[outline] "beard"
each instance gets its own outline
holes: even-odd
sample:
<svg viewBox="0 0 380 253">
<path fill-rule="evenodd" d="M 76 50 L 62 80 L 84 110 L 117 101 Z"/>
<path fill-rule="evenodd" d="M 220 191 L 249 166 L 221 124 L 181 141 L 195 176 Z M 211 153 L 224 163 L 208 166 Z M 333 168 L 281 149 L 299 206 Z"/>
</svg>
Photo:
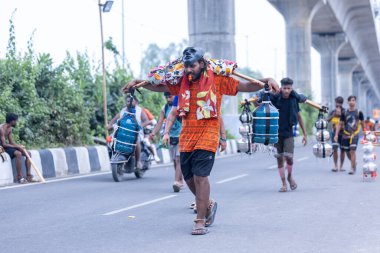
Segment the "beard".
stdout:
<svg viewBox="0 0 380 253">
<path fill-rule="evenodd" d="M 166 103 L 170 106 L 172 106 L 173 102 L 171 101 L 169 101 Z"/>
<path fill-rule="evenodd" d="M 196 74 L 197 73 L 186 73 L 186 74 L 188 77 L 191 76 L 193 77 L 189 78 L 190 81 L 195 81 L 199 80 L 202 72 L 200 70 L 200 72 Z"/>
</svg>

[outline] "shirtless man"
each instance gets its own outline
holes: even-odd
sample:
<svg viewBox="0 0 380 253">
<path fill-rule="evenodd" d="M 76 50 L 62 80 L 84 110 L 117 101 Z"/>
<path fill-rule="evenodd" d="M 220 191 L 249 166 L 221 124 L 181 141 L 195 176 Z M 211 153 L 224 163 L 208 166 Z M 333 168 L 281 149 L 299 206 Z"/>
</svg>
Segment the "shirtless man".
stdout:
<svg viewBox="0 0 380 253">
<path fill-rule="evenodd" d="M 26 178 L 23 177 L 22 172 L 22 156 L 26 156 L 25 152 L 27 152 L 24 146 L 16 144 L 13 139 L 12 133 L 12 129 L 16 126 L 18 119 L 18 115 L 11 113 L 7 113 L 6 118 L 6 123 L 0 125 L 0 144 L 4 149 L 6 153 L 8 153 L 11 159 L 16 158 L 17 182 L 20 183 L 34 182 L 33 177 L 30 170 L 31 166 L 29 159 L 25 159 L 26 174 Z M 32 155 L 28 152 L 29 156 Z"/>
</svg>

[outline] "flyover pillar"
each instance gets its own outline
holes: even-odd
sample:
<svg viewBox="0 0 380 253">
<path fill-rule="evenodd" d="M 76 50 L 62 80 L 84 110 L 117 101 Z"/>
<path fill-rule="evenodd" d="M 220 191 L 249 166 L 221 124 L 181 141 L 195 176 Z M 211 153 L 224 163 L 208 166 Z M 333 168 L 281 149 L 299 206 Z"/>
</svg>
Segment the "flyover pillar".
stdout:
<svg viewBox="0 0 380 253">
<path fill-rule="evenodd" d="M 362 81 L 359 88 L 359 96 L 357 100 L 357 106 L 366 116 L 367 112 L 367 99 L 368 91 L 370 87 L 370 82 L 367 80 L 369 79 L 366 79 Z"/>
<path fill-rule="evenodd" d="M 295 81 L 296 88 L 299 88 L 304 94 L 311 94 L 311 23 L 312 17 L 315 12 L 315 9 L 320 7 L 320 0 L 267 0 L 283 15 L 286 25 L 286 36 L 287 58 L 287 75 Z"/>
<path fill-rule="evenodd" d="M 337 96 L 342 96 L 345 100 L 349 96 L 353 94 L 353 73 L 354 69 L 359 65 L 358 60 L 355 58 L 339 58 L 338 65 L 338 73 L 337 92 Z"/>
<path fill-rule="evenodd" d="M 338 66 L 338 54 L 341 47 L 345 44 L 346 40 L 344 33 L 335 33 L 333 34 L 313 34 L 312 40 L 314 48 L 317 49 L 321 56 L 321 92 L 322 104 L 328 105 L 330 107 L 334 105 L 334 100 L 337 95 L 337 88 Z"/>
</svg>

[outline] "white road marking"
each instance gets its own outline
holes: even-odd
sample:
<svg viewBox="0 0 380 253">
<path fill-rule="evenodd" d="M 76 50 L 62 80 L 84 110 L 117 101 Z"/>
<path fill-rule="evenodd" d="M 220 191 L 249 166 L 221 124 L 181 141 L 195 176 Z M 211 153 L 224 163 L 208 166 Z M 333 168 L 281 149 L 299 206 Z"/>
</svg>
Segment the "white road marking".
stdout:
<svg viewBox="0 0 380 253">
<path fill-rule="evenodd" d="M 242 174 L 234 177 L 228 178 L 217 182 L 215 183 L 220 184 L 231 181 L 244 177 L 248 176 L 248 174 Z"/>
<path fill-rule="evenodd" d="M 274 169 L 278 167 L 278 165 L 275 165 L 268 167 L 268 169 Z"/>
<path fill-rule="evenodd" d="M 106 213 L 105 213 L 101 215 L 107 216 L 116 214 L 133 209 L 147 205 L 151 204 L 168 199 L 178 196 L 176 195 L 170 195 L 165 197 L 159 198 L 145 202 L 138 204 L 134 205 L 124 208 L 116 210 Z"/>
<path fill-rule="evenodd" d="M 298 162 L 309 159 L 309 157 L 307 156 L 305 157 L 303 157 L 296 160 Z"/>
</svg>

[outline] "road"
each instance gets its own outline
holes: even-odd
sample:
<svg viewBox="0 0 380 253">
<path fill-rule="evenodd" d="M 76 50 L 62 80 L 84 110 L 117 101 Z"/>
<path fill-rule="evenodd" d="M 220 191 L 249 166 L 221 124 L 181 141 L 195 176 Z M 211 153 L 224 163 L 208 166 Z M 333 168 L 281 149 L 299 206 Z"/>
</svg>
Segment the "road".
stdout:
<svg viewBox="0 0 380 253">
<path fill-rule="evenodd" d="M 191 253 L 206 252 L 335 252 L 380 252 L 380 182 L 363 182 L 361 178 L 361 151 L 359 150 L 358 173 L 352 176 L 346 172 L 336 173 L 331 172 L 332 159 L 315 159 L 310 146 L 304 147 L 296 146 L 294 167 L 298 190 L 279 194 L 280 182 L 274 158 L 264 153 L 258 153 L 251 156 L 240 155 L 217 159 L 211 177 L 212 197 L 218 201 L 219 205 L 215 223 L 210 229 L 210 233 L 204 236 L 194 236 L 190 235 L 195 215 L 189 207 L 194 198 L 187 188 L 178 193 L 172 193 L 173 169 L 170 165 L 154 168 L 146 173 L 143 179 L 137 179 L 131 174 L 125 176 L 125 181 L 118 183 L 113 182 L 111 174 L 105 173 L 59 181 L 50 180 L 47 184 L 36 184 L 21 186 L 0 188 L 0 252 L 39 252 L 105 252 L 109 253 L 118 252 L 187 252 Z"/>
</svg>

